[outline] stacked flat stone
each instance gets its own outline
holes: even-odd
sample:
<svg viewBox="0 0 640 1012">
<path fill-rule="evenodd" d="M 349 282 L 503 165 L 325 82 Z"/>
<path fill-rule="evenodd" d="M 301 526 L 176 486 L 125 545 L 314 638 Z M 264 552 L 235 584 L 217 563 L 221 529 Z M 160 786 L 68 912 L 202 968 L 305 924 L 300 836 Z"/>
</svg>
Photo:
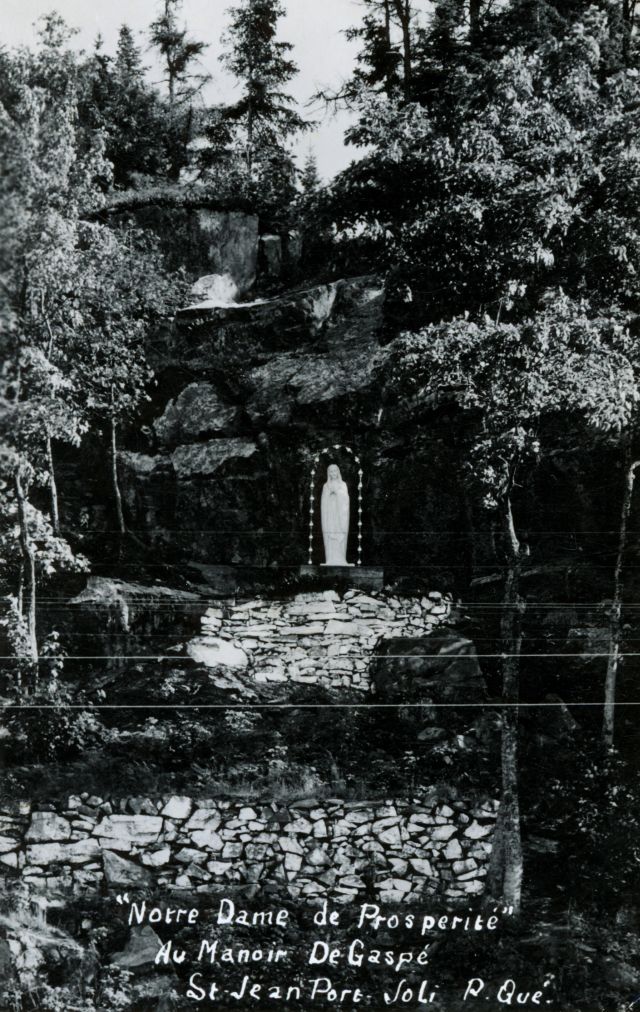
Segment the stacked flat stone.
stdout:
<svg viewBox="0 0 640 1012">
<path fill-rule="evenodd" d="M 357 590 L 349 590 L 342 597 L 334 591 L 299 594 L 287 600 L 255 599 L 240 603 L 230 602 L 208 610 L 202 619 L 202 635 L 191 641 L 188 648 L 194 658 L 213 667 L 222 664 L 247 671 L 257 683 L 290 683 L 310 684 L 335 689 L 353 689 L 365 692 L 369 689 L 369 660 L 379 640 L 391 636 L 423 636 L 444 622 L 450 614 L 452 600 L 435 591 L 421 598 L 400 598 L 380 592 L 367 594 Z"/>
<path fill-rule="evenodd" d="M 267 880 L 280 883 L 292 897 L 310 901 L 327 898 L 337 903 L 348 903 L 373 893 L 378 900 L 411 903 L 433 894 L 458 902 L 483 892 L 498 804 L 491 800 L 470 805 L 458 800 L 445 803 L 417 799 L 370 802 L 310 799 L 286 805 L 222 799 L 196 800 L 186 797 L 103 799 L 85 794 L 68 798 L 67 805 L 32 811 L 28 803 L 14 806 L 1 817 L 2 832 L 0 861 L 8 877 L 18 874 L 31 891 L 50 897 L 91 893 L 106 887 L 163 887 L 172 892 L 220 893 L 226 886 L 249 885 Z"/>
</svg>

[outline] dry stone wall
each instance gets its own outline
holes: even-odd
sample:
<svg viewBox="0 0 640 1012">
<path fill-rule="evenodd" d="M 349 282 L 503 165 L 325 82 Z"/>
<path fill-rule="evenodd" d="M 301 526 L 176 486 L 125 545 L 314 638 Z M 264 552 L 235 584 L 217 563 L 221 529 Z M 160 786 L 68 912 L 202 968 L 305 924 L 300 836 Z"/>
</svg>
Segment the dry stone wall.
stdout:
<svg viewBox="0 0 640 1012">
<path fill-rule="evenodd" d="M 326 898 L 345 903 L 367 894 L 383 901 L 410 903 L 427 894 L 442 895 L 453 903 L 483 893 L 498 806 L 493 800 L 472 804 L 457 800 L 447 803 L 426 799 L 359 802 L 315 799 L 286 804 L 229 800 L 194 800 L 188 797 L 105 799 L 84 794 L 41 812 L 27 802 L 0 809 L 0 869 L 5 877 L 19 877 L 34 892 L 51 897 L 92 893 L 106 888 L 157 888 L 195 893 L 219 892 L 226 887 L 279 882 L 291 896 L 307 900 Z"/>
<path fill-rule="evenodd" d="M 366 593 L 353 589 L 341 596 L 335 591 L 304 593 L 283 601 L 257 599 L 210 608 L 202 618 L 202 634 L 189 642 L 188 651 L 198 662 L 213 666 L 222 665 L 247 670 L 258 683 L 279 683 L 288 682 L 320 685 L 327 688 L 369 690 L 369 660 L 378 641 L 384 637 L 423 636 L 447 620 L 451 609 L 451 599 L 435 591 L 421 598 L 401 598 L 381 592 Z"/>
</svg>

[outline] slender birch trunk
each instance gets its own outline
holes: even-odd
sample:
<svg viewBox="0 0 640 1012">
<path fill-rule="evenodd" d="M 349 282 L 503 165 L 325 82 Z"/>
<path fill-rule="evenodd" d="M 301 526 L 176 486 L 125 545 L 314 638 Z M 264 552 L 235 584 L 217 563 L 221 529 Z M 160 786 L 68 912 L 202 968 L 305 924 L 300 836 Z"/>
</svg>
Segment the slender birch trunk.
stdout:
<svg viewBox="0 0 640 1012">
<path fill-rule="evenodd" d="M 515 529 L 510 499 L 507 497 L 504 507 L 503 522 L 507 539 L 508 559 L 505 580 L 500 628 L 502 654 L 503 706 L 501 741 L 501 805 L 496 829 L 495 852 L 492 862 L 492 891 L 517 914 L 520 910 L 523 873 L 523 861 L 518 784 L 518 728 L 519 674 L 522 633 L 521 629 L 523 605 L 519 592 L 521 559 L 519 541 Z"/>
<path fill-rule="evenodd" d="M 113 413 L 110 418 L 110 446 L 111 468 L 111 476 L 117 515 L 118 527 L 121 534 L 125 534 L 126 532 L 118 473 L 117 462 L 117 423 Z"/>
<path fill-rule="evenodd" d="M 52 526 L 54 533 L 59 534 L 59 511 L 57 485 L 56 481 L 51 440 L 50 434 L 47 431 L 46 440 L 46 453 L 49 476 L 50 508 L 50 513 Z"/>
<path fill-rule="evenodd" d="M 17 610 L 20 617 L 24 616 L 23 615 L 24 594 L 25 572 L 24 564 L 22 561 L 19 568 L 17 588 Z"/>
<path fill-rule="evenodd" d="M 27 653 L 27 660 L 33 669 L 33 680 L 36 687 L 38 676 L 38 653 L 36 615 L 37 596 L 35 553 L 29 532 L 27 513 L 27 499 L 21 473 L 17 470 L 15 476 L 15 487 L 18 506 L 18 514 L 23 571 L 25 578 L 22 605 L 22 613 L 26 617 L 27 637 L 26 647 Z"/>
<path fill-rule="evenodd" d="M 58 535 L 59 529 L 59 517 L 58 496 L 53 457 L 51 435 L 47 428 L 46 435 L 46 455 L 49 474 L 50 508 L 51 521 L 54 532 Z M 45 325 L 48 333 L 49 340 L 47 352 L 47 358 L 51 363 L 54 347 L 54 335 L 48 317 L 44 314 Z"/>
<path fill-rule="evenodd" d="M 630 463 L 630 455 L 627 454 L 625 462 L 626 477 L 622 504 L 616 563 L 614 571 L 613 596 L 610 614 L 608 661 L 605 681 L 604 700 L 603 735 L 604 741 L 608 748 L 613 747 L 614 740 L 616 688 L 619 663 L 622 628 L 622 610 L 624 586 L 624 560 L 627 544 L 627 531 L 632 502 L 636 470 L 640 465 L 640 460 Z"/>
</svg>

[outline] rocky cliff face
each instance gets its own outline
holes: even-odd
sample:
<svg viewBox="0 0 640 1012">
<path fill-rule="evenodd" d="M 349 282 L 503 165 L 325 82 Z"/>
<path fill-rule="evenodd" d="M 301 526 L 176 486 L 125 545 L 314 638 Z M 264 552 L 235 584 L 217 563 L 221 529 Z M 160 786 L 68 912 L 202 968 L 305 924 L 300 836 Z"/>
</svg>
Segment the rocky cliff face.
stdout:
<svg viewBox="0 0 640 1012">
<path fill-rule="evenodd" d="M 134 200 L 116 202 L 109 210 L 111 220 L 116 223 L 133 219 L 137 225 L 155 235 L 171 269 L 184 269 L 193 280 L 204 275 L 225 275 L 231 279 L 239 296 L 248 293 L 256 282 L 260 247 L 259 221 L 257 216 L 240 209 L 215 209 L 202 204 L 194 193 L 191 200 L 185 199 L 185 203 L 173 202 L 170 194 L 149 192 Z"/>
<path fill-rule="evenodd" d="M 367 276 L 290 292 L 273 299 L 229 307 L 185 309 L 171 328 L 158 336 L 150 350 L 158 381 L 146 452 L 123 452 L 120 462 L 131 525 L 141 531 L 173 561 L 287 567 L 307 561 L 311 458 L 322 448 L 347 443 L 361 456 L 364 473 L 364 563 L 376 565 L 405 564 L 428 558 L 435 562 L 429 543 L 436 544 L 443 513 L 452 515 L 451 529 L 458 526 L 459 500 L 454 490 L 446 425 L 418 433 L 391 431 L 385 419 L 374 372 L 383 327 L 384 293 L 379 278 Z M 354 497 L 358 478 L 353 458 L 342 451 L 332 452 Z M 322 559 L 316 489 L 314 561 Z"/>
<path fill-rule="evenodd" d="M 147 530 L 151 539 L 199 562 L 268 564 L 305 562 L 306 532 L 302 512 L 312 453 L 328 442 L 364 442 L 375 426 L 377 407 L 372 396 L 373 365 L 382 323 L 382 289 L 377 279 L 368 277 L 325 285 L 259 303 L 223 308 L 185 310 L 152 350 L 159 382 L 156 417 L 152 420 L 153 442 L 149 453 L 123 453 L 120 460 L 129 512 L 136 528 Z"/>
</svg>

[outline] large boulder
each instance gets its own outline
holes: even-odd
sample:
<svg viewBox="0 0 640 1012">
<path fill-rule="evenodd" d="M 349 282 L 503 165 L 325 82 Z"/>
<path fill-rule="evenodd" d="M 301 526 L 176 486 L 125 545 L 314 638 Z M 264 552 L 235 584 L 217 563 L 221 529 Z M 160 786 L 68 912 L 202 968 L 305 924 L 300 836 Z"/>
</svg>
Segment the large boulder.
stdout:
<svg viewBox="0 0 640 1012">
<path fill-rule="evenodd" d="M 273 298 L 234 306 L 190 307 L 179 313 L 172 330 L 158 339 L 151 350 L 157 370 L 183 368 L 186 361 L 191 370 L 203 376 L 217 372 L 229 379 L 275 354 L 289 352 L 317 354 L 332 345 L 347 358 L 355 344 L 365 344 L 372 348 L 377 345 L 382 322 L 383 290 L 377 277 L 365 277 L 319 285 Z"/>
<path fill-rule="evenodd" d="M 200 308 L 220 307 L 234 305 L 238 294 L 238 288 L 232 277 L 227 273 L 208 275 L 198 279 L 192 287 L 190 293 L 192 301 L 190 305 L 196 305 Z"/>
<path fill-rule="evenodd" d="M 141 928 L 134 928 L 127 943 L 122 951 L 115 954 L 112 958 L 113 963 L 123 969 L 135 972 L 140 972 L 154 967 L 156 957 L 162 946 L 161 940 L 149 924 Z"/>
<path fill-rule="evenodd" d="M 124 497 L 133 527 L 146 530 L 160 551 L 168 542 L 172 549 L 189 553 L 187 557 L 196 562 L 231 564 L 250 561 L 261 564 L 260 553 L 265 547 L 260 532 L 270 522 L 281 532 L 285 526 L 270 502 L 271 486 L 268 477 L 268 463 L 263 448 L 254 440 L 237 436 L 179 445 L 170 452 L 151 457 L 136 453 L 122 453 L 120 457 Z"/>
<path fill-rule="evenodd" d="M 205 251 L 206 261 L 211 269 L 211 273 L 229 275 L 235 283 L 240 295 L 249 291 L 255 282 L 258 255 L 259 225 L 257 216 L 235 211 L 223 212 L 204 209 L 199 209 L 196 214 L 197 241 Z"/>
<path fill-rule="evenodd" d="M 204 275 L 228 275 L 233 281 L 239 294 L 247 294 L 256 280 L 259 238 L 259 218 L 243 207 L 239 200 L 234 208 L 229 202 L 218 202 L 216 207 L 211 205 L 211 200 L 198 185 L 191 187 L 182 182 L 175 186 L 148 187 L 141 190 L 122 191 L 114 195 L 102 213 L 108 213 L 116 223 L 128 224 L 132 217 L 138 226 L 155 234 L 170 269 L 184 269 L 190 277 L 198 278 Z"/>
<path fill-rule="evenodd" d="M 293 353 L 281 355 L 246 373 L 245 381 L 250 392 L 247 407 L 248 414 L 256 425 L 284 426 L 294 422 L 296 418 L 306 416 L 319 422 L 334 423 L 355 409 L 357 395 L 366 390 L 372 381 L 373 365 L 371 350 L 367 348 L 353 348 L 351 353 L 304 356 Z"/>
<path fill-rule="evenodd" d="M 382 702 L 412 703 L 423 702 L 427 704 L 483 702 L 486 698 L 486 688 L 474 645 L 470 640 L 452 631 L 415 638 L 396 637 L 384 639 L 378 644 L 371 666 L 371 681 L 377 699 Z"/>
<path fill-rule="evenodd" d="M 283 246 L 281 237 L 277 235 L 264 235 L 260 237 L 259 252 L 259 262 L 261 273 L 266 275 L 270 279 L 276 279 L 280 277 L 282 271 L 283 259 Z"/>
<path fill-rule="evenodd" d="M 243 670 L 247 668 L 249 663 L 247 655 L 243 650 L 235 646 L 227 640 L 212 636 L 202 636 L 190 641 L 187 647 L 187 654 L 198 663 L 210 668 L 225 667 L 235 668 Z"/>
<path fill-rule="evenodd" d="M 326 292 L 326 299 L 318 299 L 314 305 L 322 324 L 321 333 L 322 341 L 304 354 L 298 346 L 257 364 L 243 373 L 242 381 L 247 397 L 247 411 L 254 424 L 269 427 L 280 427 L 303 421 L 323 429 L 334 424 L 339 432 L 350 418 L 360 423 L 372 412 L 365 396 L 373 385 L 375 356 L 379 341 L 383 317 L 383 290 L 375 279 L 367 278 L 338 284 Z"/>
<path fill-rule="evenodd" d="M 119 669 L 128 657 L 136 657 L 147 654 L 153 657 L 164 655 L 187 637 L 199 631 L 201 615 L 207 610 L 207 603 L 197 594 L 159 584 L 140 584 L 108 577 L 90 576 L 85 589 L 69 602 L 64 619 L 73 630 L 76 651 L 80 654 L 92 655 L 99 653 L 109 657 L 108 665 L 103 674 Z"/>
<path fill-rule="evenodd" d="M 78 627 L 78 615 L 98 615 L 100 625 L 104 626 L 106 617 L 108 625 L 127 632 L 141 624 L 143 632 L 150 632 L 146 620 L 151 612 L 156 613 L 161 610 L 161 624 L 170 620 L 175 624 L 180 613 L 184 611 L 194 616 L 188 627 L 199 628 L 199 619 L 208 607 L 195 593 L 157 584 L 140 584 L 109 577 L 89 576 L 84 590 L 69 602 L 76 615 L 73 628 Z M 33 813 L 42 816 L 48 813 Z"/>
<path fill-rule="evenodd" d="M 249 440 L 238 438 L 217 439 L 202 443 L 180 446 L 175 449 L 171 455 L 174 472 L 178 480 L 191 479 L 195 477 L 214 475 L 230 462 L 243 461 L 258 453 L 258 448 L 255 443 Z"/>
<path fill-rule="evenodd" d="M 237 423 L 241 412 L 238 406 L 227 404 L 211 383 L 193 383 L 186 387 L 175 400 L 169 401 L 161 417 L 152 424 L 159 442 L 163 445 L 170 446 L 200 441 L 205 438 L 232 431 Z"/>
</svg>

